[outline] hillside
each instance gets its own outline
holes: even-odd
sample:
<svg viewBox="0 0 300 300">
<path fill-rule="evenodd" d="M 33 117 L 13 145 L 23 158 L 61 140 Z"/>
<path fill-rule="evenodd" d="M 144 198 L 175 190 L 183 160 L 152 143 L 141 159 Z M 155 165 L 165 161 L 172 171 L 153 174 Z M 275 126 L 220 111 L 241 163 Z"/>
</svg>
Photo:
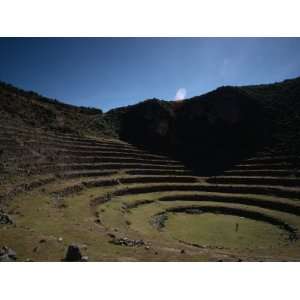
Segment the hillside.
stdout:
<svg viewBox="0 0 300 300">
<path fill-rule="evenodd" d="M 274 84 L 239 87 L 222 87 L 204 95 L 191 98 L 183 101 L 169 102 L 156 99 L 149 100 L 130 106 L 109 111 L 105 116 L 107 120 L 115 125 L 121 139 L 153 151 L 166 153 L 185 162 L 198 172 L 214 174 L 231 166 L 241 159 L 252 155 L 257 151 L 262 151 L 267 148 L 269 152 L 296 155 L 300 154 L 300 78 Z"/>
<path fill-rule="evenodd" d="M 111 134 L 112 132 L 103 119 L 103 112 L 99 109 L 72 106 L 53 99 L 46 98 L 34 92 L 26 91 L 5 83 L 0 82 L 0 97 L 1 101 L 0 106 L 0 115 L 1 113 L 0 125 L 10 126 L 22 128 L 23 127 L 27 127 L 35 129 L 42 129 L 49 132 L 70 133 L 83 136 L 86 135 L 98 135 Z"/>
<path fill-rule="evenodd" d="M 98 110 L 74 107 L 5 85 L 1 85 L 0 104 L 1 119 L 0 136 L 0 261 L 236 261 L 300 261 L 300 184 L 298 159 L 299 97 L 299 78 L 272 85 L 244 87 L 223 87 L 204 95 L 183 101 L 170 102 L 152 99 L 130 106 L 113 110 L 105 114 Z"/>
<path fill-rule="evenodd" d="M 283 153 L 291 153 L 298 156 L 300 152 L 300 77 L 284 81 L 279 83 L 264 85 L 249 86 L 241 87 L 246 93 L 259 102 L 263 109 L 264 115 L 264 124 L 266 128 L 266 143 L 269 147 L 270 151 L 274 147 L 276 151 L 280 151 Z"/>
</svg>

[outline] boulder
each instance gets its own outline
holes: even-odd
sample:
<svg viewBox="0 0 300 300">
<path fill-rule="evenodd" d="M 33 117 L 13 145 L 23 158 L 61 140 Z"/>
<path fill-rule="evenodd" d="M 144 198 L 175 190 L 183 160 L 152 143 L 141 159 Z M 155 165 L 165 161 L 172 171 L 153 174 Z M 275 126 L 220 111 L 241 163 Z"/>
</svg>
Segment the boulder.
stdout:
<svg viewBox="0 0 300 300">
<path fill-rule="evenodd" d="M 81 261 L 82 257 L 82 255 L 79 246 L 74 244 L 70 244 L 72 245 L 69 245 L 67 251 L 64 261 L 72 262 Z"/>
<path fill-rule="evenodd" d="M 88 258 L 89 260 L 88 256 L 83 256 L 81 260 L 83 262 L 88 262 Z"/>
<path fill-rule="evenodd" d="M 4 225 L 8 225 L 13 224 L 13 222 L 11 218 L 5 213 L 1 210 L 0 211 L 0 224 Z"/>
<path fill-rule="evenodd" d="M 0 257 L 0 262 L 14 262 L 15 260 L 11 258 L 6 254 L 2 255 Z"/>
<path fill-rule="evenodd" d="M 13 250 L 5 246 L 0 249 L 0 262 L 11 262 L 16 261 L 16 252 Z"/>
</svg>

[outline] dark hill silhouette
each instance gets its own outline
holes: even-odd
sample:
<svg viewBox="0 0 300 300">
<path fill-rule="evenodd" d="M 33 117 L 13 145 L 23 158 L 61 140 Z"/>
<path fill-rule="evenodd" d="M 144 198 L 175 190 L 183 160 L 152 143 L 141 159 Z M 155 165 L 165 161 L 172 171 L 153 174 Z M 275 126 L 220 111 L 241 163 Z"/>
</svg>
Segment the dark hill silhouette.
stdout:
<svg viewBox="0 0 300 300">
<path fill-rule="evenodd" d="M 222 87 L 204 95 L 181 101 L 164 101 L 156 99 L 149 100 L 127 107 L 115 109 L 106 113 L 105 118 L 114 125 L 121 139 L 153 151 L 165 153 L 183 161 L 196 171 L 202 173 L 216 174 L 240 160 L 258 151 L 268 148 L 270 152 L 297 155 L 299 154 L 300 128 L 300 78 L 273 84 L 239 87 Z"/>
<path fill-rule="evenodd" d="M 266 142 L 269 146 L 269 151 L 273 151 L 292 154 L 295 155 L 299 155 L 300 151 L 300 76 L 298 78 L 286 80 L 282 82 L 278 83 L 262 85 L 246 86 L 240 88 L 253 98 L 257 100 L 263 108 L 265 123 L 267 129 Z"/>
</svg>

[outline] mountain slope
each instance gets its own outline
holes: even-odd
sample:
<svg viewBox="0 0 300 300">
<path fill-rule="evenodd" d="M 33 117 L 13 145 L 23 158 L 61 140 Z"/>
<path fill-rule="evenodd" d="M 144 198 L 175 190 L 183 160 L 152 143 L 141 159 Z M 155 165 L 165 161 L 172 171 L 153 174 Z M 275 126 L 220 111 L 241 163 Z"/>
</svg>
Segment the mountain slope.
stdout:
<svg viewBox="0 0 300 300">
<path fill-rule="evenodd" d="M 100 109 L 79 107 L 70 105 L 38 95 L 37 93 L 25 91 L 4 83 L 0 82 L 0 97 L 1 101 L 0 106 L 0 115 L 1 113 L 0 125 L 19 127 L 24 127 L 40 128 L 49 131 L 64 133 L 70 133 L 82 135 L 95 135 L 112 134 L 112 132 L 103 119 L 103 114 Z"/>
<path fill-rule="evenodd" d="M 182 101 L 173 101 L 169 102 L 156 99 L 149 100 L 130 106 L 109 111 L 104 117 L 115 126 L 121 139 L 144 147 L 151 150 L 166 153 L 184 161 L 197 171 L 207 173 L 216 173 L 229 167 L 241 159 L 253 154 L 257 151 L 265 151 L 295 155 L 300 154 L 300 78 L 273 84 L 239 87 L 222 87 L 206 94 Z"/>
<path fill-rule="evenodd" d="M 300 153 L 300 77 L 288 80 L 278 83 L 266 85 L 247 86 L 240 88 L 243 90 L 249 95 L 258 101 L 263 108 L 266 129 L 268 133 L 267 137 L 267 143 L 271 146 L 268 148 L 276 147 L 277 151 L 292 153 L 296 155 Z"/>
</svg>

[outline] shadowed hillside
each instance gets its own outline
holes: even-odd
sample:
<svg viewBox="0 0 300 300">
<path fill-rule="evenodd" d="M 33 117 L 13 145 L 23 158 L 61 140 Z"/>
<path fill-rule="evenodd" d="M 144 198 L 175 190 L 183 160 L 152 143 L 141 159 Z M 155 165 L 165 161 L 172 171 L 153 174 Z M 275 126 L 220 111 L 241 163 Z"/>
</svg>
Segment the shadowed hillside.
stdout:
<svg viewBox="0 0 300 300">
<path fill-rule="evenodd" d="M 108 112 L 105 117 L 108 121 L 115 125 L 121 139 L 157 152 L 167 153 L 172 156 L 183 161 L 196 171 L 204 174 L 215 174 L 231 166 L 238 161 L 264 149 L 268 149 L 275 153 L 298 155 L 299 151 L 300 131 L 300 78 L 275 84 L 241 87 L 222 87 L 207 94 L 182 101 L 173 101 L 169 102 L 155 99 L 145 101 L 128 107 L 115 109 Z"/>
<path fill-rule="evenodd" d="M 264 116 L 264 122 L 266 129 L 265 142 L 269 147 L 269 151 L 285 153 L 289 153 L 295 155 L 299 155 L 300 151 L 300 77 L 294 79 L 286 80 L 282 82 L 273 84 L 250 86 L 241 87 L 249 96 L 257 100 L 263 108 Z"/>
</svg>

